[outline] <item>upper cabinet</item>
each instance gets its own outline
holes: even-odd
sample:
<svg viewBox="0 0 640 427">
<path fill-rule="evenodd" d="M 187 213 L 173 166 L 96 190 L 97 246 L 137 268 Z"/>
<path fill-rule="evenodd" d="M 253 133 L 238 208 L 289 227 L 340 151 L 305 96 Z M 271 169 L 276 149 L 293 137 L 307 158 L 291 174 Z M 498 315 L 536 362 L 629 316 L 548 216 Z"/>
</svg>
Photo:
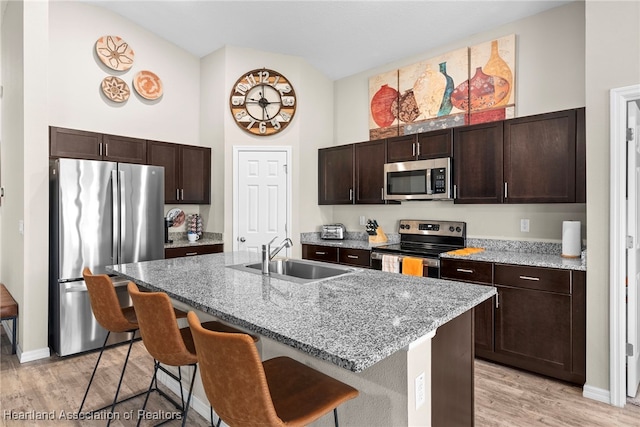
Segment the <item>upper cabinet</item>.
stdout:
<svg viewBox="0 0 640 427">
<path fill-rule="evenodd" d="M 478 125 L 454 128 L 454 185 L 455 203 L 584 203 L 586 199 L 586 171 L 584 125 L 584 109 L 568 110 Z"/>
<path fill-rule="evenodd" d="M 319 173 L 318 186 L 318 205 L 337 204 L 353 204 L 354 196 L 354 144 L 318 149 L 318 169 Z"/>
<path fill-rule="evenodd" d="M 152 141 L 148 141 L 147 148 L 147 159 L 149 165 L 163 166 L 165 170 L 165 203 L 196 204 L 210 204 L 211 148 Z"/>
<path fill-rule="evenodd" d="M 384 175 L 383 170 L 386 157 L 387 145 L 385 140 L 378 140 L 374 141 L 355 144 L 355 204 L 384 204 L 383 194 L 384 180 Z"/>
<path fill-rule="evenodd" d="M 451 157 L 452 153 L 453 133 L 451 128 L 422 133 L 402 136 L 387 139 L 387 163 L 446 157 Z"/>
<path fill-rule="evenodd" d="M 77 159 L 98 160 L 144 164 L 146 163 L 146 141 L 139 139 L 90 132 L 56 127 L 50 127 L 50 157 L 77 158 Z"/>
</svg>

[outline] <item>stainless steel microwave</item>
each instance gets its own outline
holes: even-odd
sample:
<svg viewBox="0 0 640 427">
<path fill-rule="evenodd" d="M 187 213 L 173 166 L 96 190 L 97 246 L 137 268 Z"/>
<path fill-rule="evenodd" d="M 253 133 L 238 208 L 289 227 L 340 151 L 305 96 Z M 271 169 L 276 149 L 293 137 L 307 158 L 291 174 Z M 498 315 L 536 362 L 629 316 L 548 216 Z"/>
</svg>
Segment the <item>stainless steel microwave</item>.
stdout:
<svg viewBox="0 0 640 427">
<path fill-rule="evenodd" d="M 384 200 L 451 200 L 451 158 L 439 158 L 433 159 L 384 164 Z"/>
</svg>

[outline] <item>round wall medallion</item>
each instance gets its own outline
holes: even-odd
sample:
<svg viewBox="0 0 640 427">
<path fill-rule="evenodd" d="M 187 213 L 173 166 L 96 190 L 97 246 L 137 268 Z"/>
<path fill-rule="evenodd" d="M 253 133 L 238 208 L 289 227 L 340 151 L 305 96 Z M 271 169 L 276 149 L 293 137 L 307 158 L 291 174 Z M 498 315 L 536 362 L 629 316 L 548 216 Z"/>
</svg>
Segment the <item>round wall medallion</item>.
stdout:
<svg viewBox="0 0 640 427">
<path fill-rule="evenodd" d="M 95 48 L 98 58 L 108 67 L 114 70 L 123 71 L 130 69 L 132 67 L 134 59 L 134 52 L 124 40 L 117 36 L 107 35 L 99 38 L 96 42 Z"/>
<path fill-rule="evenodd" d="M 163 90 L 162 83 L 159 77 L 151 71 L 143 70 L 136 74 L 133 80 L 134 87 L 140 96 L 149 100 L 154 100 L 160 98 L 163 94 Z"/>
<path fill-rule="evenodd" d="M 114 76 L 109 76 L 104 78 L 101 84 L 101 88 L 106 97 L 112 101 L 119 103 L 125 102 L 129 99 L 130 93 L 130 89 L 126 82 L 119 78 Z"/>
</svg>

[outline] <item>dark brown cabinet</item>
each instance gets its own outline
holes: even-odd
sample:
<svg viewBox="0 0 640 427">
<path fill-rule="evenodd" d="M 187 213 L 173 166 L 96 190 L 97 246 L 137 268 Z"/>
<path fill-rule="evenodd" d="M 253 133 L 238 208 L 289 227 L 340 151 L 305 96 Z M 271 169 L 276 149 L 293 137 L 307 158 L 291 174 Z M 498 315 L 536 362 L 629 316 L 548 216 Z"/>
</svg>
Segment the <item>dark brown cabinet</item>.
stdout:
<svg viewBox="0 0 640 427">
<path fill-rule="evenodd" d="M 142 164 L 146 164 L 146 140 L 77 130 L 54 127 L 50 127 L 50 157 L 59 158 L 71 158 L 91 160 L 99 160 Z"/>
<path fill-rule="evenodd" d="M 181 257 L 200 255 L 206 254 L 219 253 L 223 252 L 223 244 L 212 244 L 210 245 L 195 245 L 184 247 L 165 248 L 165 259 Z"/>
<path fill-rule="evenodd" d="M 505 202 L 510 203 L 571 203 L 576 201 L 576 110 L 558 112 L 519 118 L 504 121 L 504 162 Z"/>
<path fill-rule="evenodd" d="M 443 129 L 423 133 L 401 136 L 387 139 L 387 162 L 392 163 L 397 162 L 419 160 L 446 157 L 451 157 L 452 151 L 453 134 L 452 129 Z"/>
<path fill-rule="evenodd" d="M 483 124 L 454 128 L 454 153 L 453 162 L 454 176 L 454 203 L 501 203 L 503 199 L 503 121 Z"/>
<path fill-rule="evenodd" d="M 483 358 L 578 384 L 584 384 L 586 376 L 586 272 L 548 268 L 501 264 L 494 264 L 493 269 L 493 281 L 498 293 L 491 306 L 485 304 L 477 306 L 475 315 L 476 355 Z M 459 260 L 443 259 L 441 263 L 441 278 L 488 284 L 487 265 L 493 264 Z M 490 318 L 493 329 L 488 328 Z"/>
<path fill-rule="evenodd" d="M 318 169 L 319 173 L 318 188 L 318 205 L 343 204 L 353 204 L 354 196 L 354 144 L 318 149 Z"/>
<path fill-rule="evenodd" d="M 165 203 L 196 204 L 210 204 L 210 198 L 211 148 L 201 147 L 153 141 L 148 141 L 148 149 L 147 156 L 148 164 L 165 167 Z"/>
<path fill-rule="evenodd" d="M 370 263 L 371 251 L 367 250 L 350 248 L 340 248 L 333 246 L 302 244 L 302 258 L 304 259 L 348 265 L 365 268 L 370 268 Z"/>
<path fill-rule="evenodd" d="M 355 144 L 355 204 L 384 204 L 383 194 L 384 180 L 384 165 L 386 161 L 386 149 L 387 145 L 385 140 L 379 140 L 363 143 Z"/>
</svg>

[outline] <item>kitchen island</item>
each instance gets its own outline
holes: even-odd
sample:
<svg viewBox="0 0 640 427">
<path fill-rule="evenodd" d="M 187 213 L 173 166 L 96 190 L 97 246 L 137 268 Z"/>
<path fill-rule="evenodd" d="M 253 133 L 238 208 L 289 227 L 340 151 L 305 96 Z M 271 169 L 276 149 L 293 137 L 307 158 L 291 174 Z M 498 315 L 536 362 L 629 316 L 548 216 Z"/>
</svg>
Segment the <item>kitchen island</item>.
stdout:
<svg viewBox="0 0 640 427">
<path fill-rule="evenodd" d="M 440 425 L 434 420 L 450 418 L 448 425 L 462 425 L 454 420 L 461 415 L 457 407 L 461 405 L 471 414 L 469 425 L 473 424 L 473 308 L 496 293 L 494 288 L 464 283 L 406 276 L 378 271 L 354 268 L 347 274 L 305 284 L 301 284 L 231 268 L 232 265 L 260 262 L 259 254 L 245 252 L 225 253 L 112 266 L 111 270 L 150 290 L 166 292 L 171 298 L 192 308 L 204 319 L 209 315 L 261 336 L 260 349 L 264 360 L 281 354 L 290 356 L 357 388 L 361 395 L 338 409 L 342 426 L 381 425 Z M 332 425 L 331 417 L 324 417 L 317 425 Z"/>
</svg>

